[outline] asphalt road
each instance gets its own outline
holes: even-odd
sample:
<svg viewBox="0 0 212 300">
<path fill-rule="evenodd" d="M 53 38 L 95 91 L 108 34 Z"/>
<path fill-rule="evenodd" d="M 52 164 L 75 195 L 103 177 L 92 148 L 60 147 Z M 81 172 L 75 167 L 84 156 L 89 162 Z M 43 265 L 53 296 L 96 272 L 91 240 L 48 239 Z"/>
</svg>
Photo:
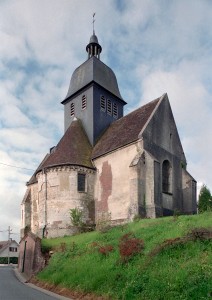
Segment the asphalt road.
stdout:
<svg viewBox="0 0 212 300">
<path fill-rule="evenodd" d="M 35 289 L 19 281 L 15 275 L 15 273 L 12 267 L 4 267 L 0 266 L 0 300 L 50 300 L 61 299 L 65 299 L 64 297 L 56 296 L 58 295 L 53 296 L 42 292 L 41 290 Z"/>
</svg>

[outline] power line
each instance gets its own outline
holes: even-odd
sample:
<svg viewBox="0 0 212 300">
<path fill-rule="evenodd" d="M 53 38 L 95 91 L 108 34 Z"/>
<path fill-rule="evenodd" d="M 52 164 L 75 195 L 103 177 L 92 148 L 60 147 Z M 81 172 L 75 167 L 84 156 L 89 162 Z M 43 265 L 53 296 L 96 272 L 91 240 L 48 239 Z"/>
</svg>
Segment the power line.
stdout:
<svg viewBox="0 0 212 300">
<path fill-rule="evenodd" d="M 36 171 L 35 170 L 27 168 L 20 167 L 16 166 L 3 163 L 0 162 L 0 164 L 6 166 L 15 168 L 19 169 L 23 169 L 32 171 Z"/>
</svg>

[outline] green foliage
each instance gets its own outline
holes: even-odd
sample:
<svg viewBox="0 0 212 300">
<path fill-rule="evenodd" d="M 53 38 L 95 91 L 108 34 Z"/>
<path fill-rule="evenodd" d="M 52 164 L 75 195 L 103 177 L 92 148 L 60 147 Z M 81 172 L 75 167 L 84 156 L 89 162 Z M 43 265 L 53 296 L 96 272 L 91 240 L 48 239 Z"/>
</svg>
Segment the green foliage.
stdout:
<svg viewBox="0 0 212 300">
<path fill-rule="evenodd" d="M 83 213 L 80 209 L 76 208 L 72 208 L 74 209 L 70 209 L 70 215 L 71 221 L 73 226 L 80 227 L 83 225 L 82 216 L 83 218 Z"/>
<path fill-rule="evenodd" d="M 133 223 L 127 224 L 125 228 L 119 227 L 113 228 L 103 234 L 99 232 L 84 233 L 79 235 L 62 238 L 52 239 L 43 239 L 42 244 L 53 249 L 57 249 L 61 247 L 61 243 L 65 243 L 66 248 L 65 252 L 55 251 L 49 262 L 48 266 L 38 275 L 39 279 L 50 283 L 86 293 L 92 293 L 105 296 L 111 299 L 141 300 L 176 299 L 186 300 L 187 299 L 210 299 L 210 294 L 212 290 L 212 243 L 210 239 L 206 240 L 199 238 L 200 234 L 211 227 L 212 212 L 207 212 L 199 215 L 187 216 L 179 216 L 173 223 L 173 217 L 169 217 L 156 219 L 144 219 Z M 144 241 L 145 246 L 142 250 L 142 255 L 133 255 L 127 264 L 119 264 L 120 259 L 119 244 L 123 236 L 130 232 L 133 234 L 127 238 L 127 246 L 129 240 L 135 238 Z M 186 241 L 186 243 L 167 243 L 167 247 L 161 247 L 160 251 L 152 251 L 163 243 L 163 246 L 168 239 L 176 239 L 187 235 L 189 233 L 196 237 L 195 241 Z M 196 229 L 202 227 L 202 231 Z M 123 250 L 129 250 L 129 247 Z M 154 252 L 154 255 L 149 255 Z"/>
<path fill-rule="evenodd" d="M 9 263 L 14 264 L 18 264 L 18 257 L 10 257 L 9 259 Z M 0 264 L 8 264 L 8 257 L 0 257 Z"/>
<path fill-rule="evenodd" d="M 198 207 L 199 213 L 202 213 L 206 211 L 212 211 L 212 196 L 210 191 L 205 184 L 201 188 L 199 196 Z"/>
</svg>

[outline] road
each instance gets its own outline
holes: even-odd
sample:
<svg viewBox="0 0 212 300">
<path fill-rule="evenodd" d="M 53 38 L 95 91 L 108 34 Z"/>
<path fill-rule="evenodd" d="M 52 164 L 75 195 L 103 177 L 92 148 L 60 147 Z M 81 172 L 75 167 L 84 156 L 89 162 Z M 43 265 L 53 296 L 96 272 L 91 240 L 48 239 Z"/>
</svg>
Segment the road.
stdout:
<svg viewBox="0 0 212 300">
<path fill-rule="evenodd" d="M 46 294 L 39 290 L 33 288 L 19 281 L 15 275 L 14 271 L 12 267 L 7 267 L 0 266 L 0 300 L 51 300 L 60 299 L 64 299 L 66 298 L 62 297 L 56 295 L 54 296 Z"/>
</svg>

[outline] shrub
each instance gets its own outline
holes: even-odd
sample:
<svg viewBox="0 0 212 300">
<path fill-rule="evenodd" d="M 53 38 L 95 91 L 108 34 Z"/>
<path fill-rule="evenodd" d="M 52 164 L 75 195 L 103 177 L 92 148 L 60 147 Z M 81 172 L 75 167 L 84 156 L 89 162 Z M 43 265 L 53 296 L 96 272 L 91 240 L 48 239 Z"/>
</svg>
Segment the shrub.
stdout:
<svg viewBox="0 0 212 300">
<path fill-rule="evenodd" d="M 134 236 L 133 233 L 127 233 L 121 237 L 119 244 L 119 251 L 121 259 L 121 261 L 125 263 L 129 261 L 132 257 L 141 252 L 144 248 L 144 241 Z"/>
<path fill-rule="evenodd" d="M 206 211 L 212 211 L 212 196 L 209 189 L 208 189 L 206 185 L 203 185 L 200 190 L 198 205 L 199 213 L 202 213 Z"/>
<path fill-rule="evenodd" d="M 9 263 L 14 264 L 18 264 L 18 257 L 10 257 L 9 259 Z M 0 257 L 0 264 L 8 264 L 8 257 Z"/>
<path fill-rule="evenodd" d="M 82 220 L 83 213 L 80 209 L 76 208 L 72 208 L 74 209 L 70 209 L 70 215 L 71 221 L 73 226 L 80 227 L 81 227 L 83 223 Z"/>
</svg>

